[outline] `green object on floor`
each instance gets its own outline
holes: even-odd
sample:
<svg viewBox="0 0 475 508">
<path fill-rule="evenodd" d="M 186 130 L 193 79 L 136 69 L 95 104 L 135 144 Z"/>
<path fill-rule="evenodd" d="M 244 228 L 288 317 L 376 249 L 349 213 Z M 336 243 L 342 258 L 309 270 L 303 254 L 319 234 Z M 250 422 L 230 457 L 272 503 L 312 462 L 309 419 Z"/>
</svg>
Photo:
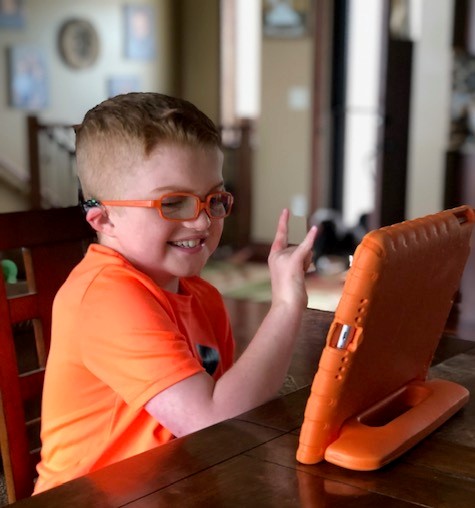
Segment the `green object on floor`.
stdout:
<svg viewBox="0 0 475 508">
<path fill-rule="evenodd" d="M 9 284 L 13 284 L 17 282 L 18 269 L 15 263 L 12 260 L 6 259 L 1 260 L 2 270 L 5 282 Z"/>
</svg>

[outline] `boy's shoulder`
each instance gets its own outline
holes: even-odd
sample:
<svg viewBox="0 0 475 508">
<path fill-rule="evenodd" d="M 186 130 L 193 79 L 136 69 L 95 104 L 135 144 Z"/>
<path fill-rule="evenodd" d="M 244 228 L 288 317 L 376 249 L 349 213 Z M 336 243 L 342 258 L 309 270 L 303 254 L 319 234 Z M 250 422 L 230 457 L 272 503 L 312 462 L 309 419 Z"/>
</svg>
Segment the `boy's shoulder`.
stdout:
<svg viewBox="0 0 475 508">
<path fill-rule="evenodd" d="M 161 301 L 168 301 L 173 298 L 173 293 L 169 293 L 158 286 L 146 275 L 137 269 L 119 253 L 108 247 L 98 244 L 93 244 L 89 248 L 84 258 L 73 270 L 63 286 L 63 291 L 83 294 L 93 292 L 95 293 L 105 291 L 110 297 L 111 293 L 120 292 L 123 296 L 130 295 L 132 286 L 152 294 Z M 180 285 L 184 289 L 184 293 L 194 297 L 203 302 L 213 305 L 222 303 L 222 297 L 219 291 L 211 284 L 199 276 L 180 278 Z"/>
<path fill-rule="evenodd" d="M 105 277 L 112 282 L 116 279 L 118 281 L 129 278 L 134 279 L 146 278 L 146 276 L 136 269 L 119 253 L 108 247 L 98 244 L 91 244 L 84 257 L 81 261 L 72 271 L 65 284 L 78 284 L 82 283 L 87 285 L 99 278 Z"/>
<path fill-rule="evenodd" d="M 85 256 L 69 275 L 57 294 L 56 299 L 74 301 L 79 303 L 85 299 L 96 299 L 102 297 L 108 299 L 119 297 L 124 301 L 137 294 L 134 288 L 141 293 L 149 293 L 160 294 L 161 290 L 144 274 L 137 269 L 116 251 L 100 244 L 92 244 L 88 249 Z"/>
</svg>

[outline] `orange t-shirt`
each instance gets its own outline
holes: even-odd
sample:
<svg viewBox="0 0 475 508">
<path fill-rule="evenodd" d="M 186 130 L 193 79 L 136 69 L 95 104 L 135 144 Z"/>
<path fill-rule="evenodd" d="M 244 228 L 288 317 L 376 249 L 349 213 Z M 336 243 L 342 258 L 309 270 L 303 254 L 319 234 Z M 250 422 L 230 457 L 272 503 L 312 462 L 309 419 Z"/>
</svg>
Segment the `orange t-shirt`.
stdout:
<svg viewBox="0 0 475 508">
<path fill-rule="evenodd" d="M 204 370 L 217 379 L 233 364 L 234 344 L 228 316 L 219 292 L 212 286 L 198 277 L 180 279 L 180 294 L 163 291 L 148 277 L 137 270 L 117 252 L 100 245 L 91 245 L 83 260 L 72 272 L 56 296 L 53 308 L 52 341 L 46 369 L 42 411 L 42 459 L 37 468 L 39 475 L 35 488 L 36 493 L 167 442 L 174 436 L 144 409 L 144 405 L 159 392 L 188 377 Z"/>
</svg>

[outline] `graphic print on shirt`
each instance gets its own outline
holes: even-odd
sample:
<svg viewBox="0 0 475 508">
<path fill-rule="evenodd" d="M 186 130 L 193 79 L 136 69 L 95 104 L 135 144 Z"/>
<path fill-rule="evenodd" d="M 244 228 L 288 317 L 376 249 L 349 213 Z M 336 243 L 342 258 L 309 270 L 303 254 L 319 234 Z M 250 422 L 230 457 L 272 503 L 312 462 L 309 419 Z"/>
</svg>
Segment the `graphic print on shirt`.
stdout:
<svg viewBox="0 0 475 508">
<path fill-rule="evenodd" d="M 213 375 L 218 367 L 220 359 L 219 351 L 213 347 L 205 346 L 197 343 L 197 349 L 199 354 L 202 361 L 203 366 L 209 375 Z"/>
</svg>

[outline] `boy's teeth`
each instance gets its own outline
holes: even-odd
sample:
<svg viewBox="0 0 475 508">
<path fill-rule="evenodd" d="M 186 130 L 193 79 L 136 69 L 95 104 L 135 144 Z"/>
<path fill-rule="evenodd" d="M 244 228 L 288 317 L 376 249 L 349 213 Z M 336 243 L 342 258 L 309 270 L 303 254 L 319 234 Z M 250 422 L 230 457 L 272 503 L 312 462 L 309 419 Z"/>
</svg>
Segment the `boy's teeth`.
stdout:
<svg viewBox="0 0 475 508">
<path fill-rule="evenodd" d="M 186 240 L 188 241 L 172 242 L 177 246 L 187 248 L 192 248 L 197 246 L 201 243 L 200 242 L 199 240 Z"/>
</svg>

